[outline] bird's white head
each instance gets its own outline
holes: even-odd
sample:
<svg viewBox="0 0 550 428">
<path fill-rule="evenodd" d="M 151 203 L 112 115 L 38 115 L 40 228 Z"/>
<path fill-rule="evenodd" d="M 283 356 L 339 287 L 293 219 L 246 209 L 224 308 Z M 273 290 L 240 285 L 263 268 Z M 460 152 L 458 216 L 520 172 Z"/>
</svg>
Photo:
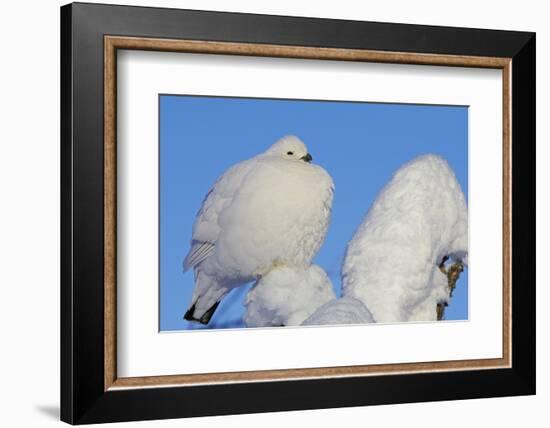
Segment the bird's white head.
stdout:
<svg viewBox="0 0 550 428">
<path fill-rule="evenodd" d="M 263 154 L 269 156 L 274 156 L 289 160 L 305 162 L 308 163 L 312 161 L 312 157 L 308 151 L 306 146 L 298 137 L 290 135 L 291 136 L 286 136 L 280 139 L 267 150 Z"/>
</svg>

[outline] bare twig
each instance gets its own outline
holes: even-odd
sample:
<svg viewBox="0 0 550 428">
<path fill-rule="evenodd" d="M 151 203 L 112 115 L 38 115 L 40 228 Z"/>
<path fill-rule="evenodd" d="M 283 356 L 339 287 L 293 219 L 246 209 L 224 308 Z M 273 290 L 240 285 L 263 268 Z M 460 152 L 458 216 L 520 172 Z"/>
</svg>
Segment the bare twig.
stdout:
<svg viewBox="0 0 550 428">
<path fill-rule="evenodd" d="M 452 298 L 455 287 L 456 289 L 456 284 L 460 276 L 464 269 L 464 266 L 462 262 L 456 262 L 451 265 L 447 270 L 445 266 L 445 262 L 450 258 L 447 256 L 445 256 L 439 266 L 439 270 L 446 275 L 448 283 L 449 295 L 449 299 Z M 437 310 L 437 320 L 443 320 L 445 308 L 448 306 L 448 302 L 441 302 L 437 304 L 436 312 Z"/>
</svg>

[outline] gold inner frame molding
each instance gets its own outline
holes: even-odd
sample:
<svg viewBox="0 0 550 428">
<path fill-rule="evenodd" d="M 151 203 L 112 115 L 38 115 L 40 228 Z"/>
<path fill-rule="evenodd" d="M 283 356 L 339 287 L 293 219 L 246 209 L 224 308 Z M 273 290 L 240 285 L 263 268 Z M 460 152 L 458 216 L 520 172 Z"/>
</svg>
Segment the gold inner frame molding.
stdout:
<svg viewBox="0 0 550 428">
<path fill-rule="evenodd" d="M 233 383 L 321 378 L 356 377 L 360 376 L 505 368 L 511 367 L 511 217 L 511 59 L 507 58 L 373 51 L 365 50 L 223 42 L 180 40 L 111 36 L 104 36 L 104 387 L 105 391 L 113 389 L 172 386 L 189 386 L 203 384 Z M 117 255 L 116 230 L 117 173 L 116 166 L 116 131 L 117 53 L 118 49 L 252 56 L 404 64 L 433 65 L 501 69 L 503 86 L 503 219 L 503 318 L 502 329 L 503 341 L 502 358 L 391 364 L 234 372 L 121 378 L 117 376 L 117 369 L 116 262 Z"/>
</svg>

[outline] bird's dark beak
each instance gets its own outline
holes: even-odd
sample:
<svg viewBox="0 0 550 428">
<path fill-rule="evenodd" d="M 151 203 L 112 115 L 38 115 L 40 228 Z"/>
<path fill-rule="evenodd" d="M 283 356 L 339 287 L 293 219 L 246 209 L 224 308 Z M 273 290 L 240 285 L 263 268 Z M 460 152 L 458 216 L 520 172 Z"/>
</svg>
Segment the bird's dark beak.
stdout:
<svg viewBox="0 0 550 428">
<path fill-rule="evenodd" d="M 310 162 L 311 162 L 313 158 L 312 157 L 308 152 L 306 155 L 301 158 L 300 159 L 304 161 L 309 163 Z"/>
</svg>

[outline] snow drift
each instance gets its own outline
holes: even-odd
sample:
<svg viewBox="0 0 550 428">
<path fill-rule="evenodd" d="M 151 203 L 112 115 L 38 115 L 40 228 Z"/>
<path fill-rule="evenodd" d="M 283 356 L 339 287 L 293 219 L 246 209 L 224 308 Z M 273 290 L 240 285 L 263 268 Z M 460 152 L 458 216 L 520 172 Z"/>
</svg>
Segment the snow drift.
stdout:
<svg viewBox="0 0 550 428">
<path fill-rule="evenodd" d="M 335 298 L 332 283 L 322 268 L 316 265 L 311 265 L 307 268 L 284 266 L 276 267 L 259 279 L 247 295 L 245 303 L 246 309 L 244 320 L 247 327 L 289 326 L 294 325 L 299 325 L 322 305 Z"/>
<path fill-rule="evenodd" d="M 366 306 L 359 300 L 349 296 L 345 296 L 340 299 L 331 300 L 320 307 L 308 318 L 301 325 L 326 325 L 349 324 L 362 324 L 375 322 L 372 315 Z"/>
</svg>

